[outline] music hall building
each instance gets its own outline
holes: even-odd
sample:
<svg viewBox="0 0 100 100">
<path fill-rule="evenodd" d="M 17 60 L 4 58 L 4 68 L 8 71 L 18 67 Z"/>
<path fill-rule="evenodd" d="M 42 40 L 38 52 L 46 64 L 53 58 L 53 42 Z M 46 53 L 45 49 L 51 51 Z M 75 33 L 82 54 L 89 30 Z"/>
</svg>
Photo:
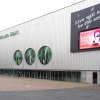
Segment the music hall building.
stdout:
<svg viewBox="0 0 100 100">
<path fill-rule="evenodd" d="M 42 16 L 31 20 L 12 27 L 2 31 L 0 31 L 0 74 L 3 75 L 8 75 L 18 77 L 25 77 L 41 79 L 52 80 L 66 81 L 75 82 L 85 83 L 96 84 L 100 84 L 100 0 L 83 0 L 83 1 L 76 3 L 61 9 Z"/>
</svg>

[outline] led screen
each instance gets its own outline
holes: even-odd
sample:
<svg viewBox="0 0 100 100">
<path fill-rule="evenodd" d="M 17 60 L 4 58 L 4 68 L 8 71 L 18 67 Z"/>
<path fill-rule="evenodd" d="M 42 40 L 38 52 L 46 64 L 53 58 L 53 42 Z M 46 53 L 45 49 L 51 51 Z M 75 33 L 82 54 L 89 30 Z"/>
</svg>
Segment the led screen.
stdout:
<svg viewBox="0 0 100 100">
<path fill-rule="evenodd" d="M 80 50 L 85 49 L 89 49 L 100 48 L 100 28 L 96 29 L 94 29 L 81 32 L 80 31 L 79 38 L 79 48 Z"/>
</svg>

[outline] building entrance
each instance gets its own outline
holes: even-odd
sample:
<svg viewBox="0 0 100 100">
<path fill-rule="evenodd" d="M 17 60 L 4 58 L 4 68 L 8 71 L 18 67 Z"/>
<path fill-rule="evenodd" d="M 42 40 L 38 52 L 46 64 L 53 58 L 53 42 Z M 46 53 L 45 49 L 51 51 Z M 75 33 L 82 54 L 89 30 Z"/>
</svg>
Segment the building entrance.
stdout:
<svg viewBox="0 0 100 100">
<path fill-rule="evenodd" d="M 97 72 L 93 72 L 93 84 L 97 84 Z"/>
<path fill-rule="evenodd" d="M 45 70 L 24 70 L 10 69 L 0 69 L 0 74 L 2 75 L 6 75 L 18 77 L 26 77 L 40 79 L 56 80 L 61 81 L 76 82 L 80 82 L 81 78 L 81 72 L 79 71 L 55 71 L 51 70 L 53 71 Z"/>
</svg>

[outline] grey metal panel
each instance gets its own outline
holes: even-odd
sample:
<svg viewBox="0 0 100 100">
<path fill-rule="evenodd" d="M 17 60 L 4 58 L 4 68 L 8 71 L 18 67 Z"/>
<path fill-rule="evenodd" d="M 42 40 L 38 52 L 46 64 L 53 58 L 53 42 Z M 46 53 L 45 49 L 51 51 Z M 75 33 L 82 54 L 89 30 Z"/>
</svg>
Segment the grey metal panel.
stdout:
<svg viewBox="0 0 100 100">
<path fill-rule="evenodd" d="M 71 13 L 77 11 L 94 5 L 99 3 L 99 0 L 87 0 L 83 2 L 77 4 L 63 9 L 53 13 L 47 15 L 28 22 L 22 24 L 11 28 L 1 32 L 0 34 L 4 34 L 17 30 L 19 30 L 19 35 L 12 37 L 7 38 L 3 40 L 0 40 L 0 68 L 8 68 L 27 69 L 51 69 L 77 70 L 100 70 L 99 66 L 100 64 L 99 58 L 100 54 L 100 51 L 83 52 L 77 53 L 71 53 L 70 50 L 70 41 L 71 27 L 70 22 L 71 24 Z M 51 62 L 47 65 L 42 65 L 39 61 L 37 56 L 36 59 L 33 65 L 27 65 L 24 57 L 22 64 L 19 66 L 16 65 L 13 59 L 14 52 L 17 50 L 21 50 L 23 54 L 23 58 L 25 51 L 29 48 L 33 48 L 35 51 L 37 55 L 38 51 L 42 46 L 49 46 L 51 49 L 53 54 Z"/>
</svg>

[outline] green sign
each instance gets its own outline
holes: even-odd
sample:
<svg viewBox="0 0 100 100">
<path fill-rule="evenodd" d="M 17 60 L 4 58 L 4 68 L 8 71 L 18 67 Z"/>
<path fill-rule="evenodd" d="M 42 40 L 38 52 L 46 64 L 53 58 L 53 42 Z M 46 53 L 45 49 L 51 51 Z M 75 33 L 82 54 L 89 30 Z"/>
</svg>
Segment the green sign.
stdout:
<svg viewBox="0 0 100 100">
<path fill-rule="evenodd" d="M 38 53 L 38 57 L 41 63 L 44 65 L 48 64 L 51 60 L 52 56 L 52 52 L 50 48 L 48 46 L 45 46 L 41 47 Z"/>
<path fill-rule="evenodd" d="M 0 36 L 0 40 L 3 39 L 13 36 L 20 34 L 19 33 L 19 31 L 17 30 L 14 32 L 10 32 L 9 34 L 1 35 Z"/>
<path fill-rule="evenodd" d="M 26 50 L 25 55 L 25 59 L 27 63 L 27 64 L 32 65 L 34 62 L 36 57 L 35 52 L 32 48 L 30 48 Z"/>
<path fill-rule="evenodd" d="M 20 65 L 22 63 L 23 55 L 22 57 L 22 52 L 20 50 L 16 50 L 14 54 L 14 59 L 17 65 Z"/>
</svg>

